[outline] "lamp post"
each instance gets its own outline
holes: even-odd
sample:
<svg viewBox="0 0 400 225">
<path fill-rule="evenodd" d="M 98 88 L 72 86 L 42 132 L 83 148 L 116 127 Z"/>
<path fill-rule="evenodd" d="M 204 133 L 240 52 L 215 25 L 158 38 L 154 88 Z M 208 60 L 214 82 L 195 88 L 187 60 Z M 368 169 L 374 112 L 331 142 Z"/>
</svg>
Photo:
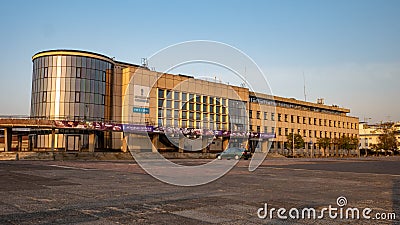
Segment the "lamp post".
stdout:
<svg viewBox="0 0 400 225">
<path fill-rule="evenodd" d="M 293 158 L 295 155 L 295 145 L 294 132 L 292 132 L 292 144 Z"/>
</svg>

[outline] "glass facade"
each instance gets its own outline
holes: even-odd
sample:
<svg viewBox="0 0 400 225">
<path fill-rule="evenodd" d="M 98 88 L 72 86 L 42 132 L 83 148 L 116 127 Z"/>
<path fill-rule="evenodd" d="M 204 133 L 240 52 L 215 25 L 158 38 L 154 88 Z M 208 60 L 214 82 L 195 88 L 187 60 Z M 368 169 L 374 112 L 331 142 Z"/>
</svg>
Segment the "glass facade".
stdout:
<svg viewBox="0 0 400 225">
<path fill-rule="evenodd" d="M 43 119 L 70 120 L 74 120 L 103 121 L 109 119 L 107 108 L 111 107 L 109 99 L 110 91 L 113 69 L 113 64 L 107 61 L 87 56 L 63 55 L 46 55 L 33 58 L 33 70 L 31 104 L 31 117 Z"/>
</svg>

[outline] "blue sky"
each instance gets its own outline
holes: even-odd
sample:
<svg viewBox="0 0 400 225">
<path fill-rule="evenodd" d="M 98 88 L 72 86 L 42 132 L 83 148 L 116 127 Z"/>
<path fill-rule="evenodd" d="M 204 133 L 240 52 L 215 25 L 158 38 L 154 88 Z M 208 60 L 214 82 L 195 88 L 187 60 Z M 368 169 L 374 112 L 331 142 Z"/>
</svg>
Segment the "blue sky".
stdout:
<svg viewBox="0 0 400 225">
<path fill-rule="evenodd" d="M 360 117 L 360 121 L 369 116 L 375 123 L 385 119 L 400 121 L 400 108 L 398 99 L 400 78 L 400 1 L 371 0 L 350 1 L 340 0 L 328 1 L 287 1 L 128 1 L 6 1 L 2 3 L 0 46 L 2 54 L 0 62 L 0 114 L 29 114 L 32 63 L 31 56 L 36 52 L 49 49 L 78 49 L 98 52 L 120 60 L 139 64 L 142 57 L 148 57 L 160 49 L 183 41 L 196 40 L 210 40 L 222 42 L 240 49 L 252 58 L 264 72 L 274 94 L 280 96 L 304 99 L 303 90 L 303 71 L 306 79 L 307 100 L 315 102 L 318 97 L 324 97 L 327 104 L 335 104 L 352 109 L 351 115 Z"/>
</svg>

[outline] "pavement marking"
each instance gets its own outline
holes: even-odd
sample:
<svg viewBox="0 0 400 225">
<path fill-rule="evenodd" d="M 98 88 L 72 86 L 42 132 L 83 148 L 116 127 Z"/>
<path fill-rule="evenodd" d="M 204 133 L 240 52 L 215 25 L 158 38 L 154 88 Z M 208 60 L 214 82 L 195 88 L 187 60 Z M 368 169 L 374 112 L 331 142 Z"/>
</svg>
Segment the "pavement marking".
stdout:
<svg viewBox="0 0 400 225">
<path fill-rule="evenodd" d="M 379 176 L 385 175 L 387 176 L 400 177 L 400 175 L 393 174 L 377 173 L 371 173 L 359 172 L 341 171 L 323 170 L 308 169 L 296 168 L 287 168 L 277 167 L 273 167 L 272 167 L 265 166 L 260 168 L 264 168 L 280 170 L 291 170 L 300 171 L 317 172 L 337 172 L 341 173 L 358 174 L 372 175 Z"/>
<path fill-rule="evenodd" d="M 68 169 L 82 170 L 86 171 L 93 170 L 98 170 L 96 169 L 90 168 L 86 168 L 74 167 L 70 166 L 54 165 L 49 165 L 49 166 L 61 168 Z"/>
</svg>

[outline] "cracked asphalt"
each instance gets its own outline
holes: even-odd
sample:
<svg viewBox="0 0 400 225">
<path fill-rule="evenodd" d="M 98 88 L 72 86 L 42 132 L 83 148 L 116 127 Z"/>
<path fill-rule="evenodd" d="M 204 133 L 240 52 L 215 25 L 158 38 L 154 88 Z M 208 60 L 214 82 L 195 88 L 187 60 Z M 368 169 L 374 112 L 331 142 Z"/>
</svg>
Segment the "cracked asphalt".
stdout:
<svg viewBox="0 0 400 225">
<path fill-rule="evenodd" d="M 270 207 L 290 209 L 312 207 L 319 210 L 330 205 L 337 207 L 336 199 L 341 195 L 347 198 L 347 207 L 371 208 L 374 213 L 395 213 L 400 218 L 400 157 L 380 157 L 382 158 L 310 159 L 267 158 L 260 167 L 253 172 L 248 171 L 248 161 L 242 160 L 228 173 L 221 178 L 208 184 L 192 187 L 181 187 L 164 183 L 147 174 L 133 161 L 0 161 L 0 224 L 361 224 L 399 224 L 399 218 L 388 220 L 378 220 L 332 219 L 327 216 L 321 219 L 291 219 L 283 220 L 276 217 L 263 219 L 258 218 L 256 211 L 266 203 Z M 207 164 L 208 160 L 182 160 L 173 161 L 183 165 Z"/>
</svg>

